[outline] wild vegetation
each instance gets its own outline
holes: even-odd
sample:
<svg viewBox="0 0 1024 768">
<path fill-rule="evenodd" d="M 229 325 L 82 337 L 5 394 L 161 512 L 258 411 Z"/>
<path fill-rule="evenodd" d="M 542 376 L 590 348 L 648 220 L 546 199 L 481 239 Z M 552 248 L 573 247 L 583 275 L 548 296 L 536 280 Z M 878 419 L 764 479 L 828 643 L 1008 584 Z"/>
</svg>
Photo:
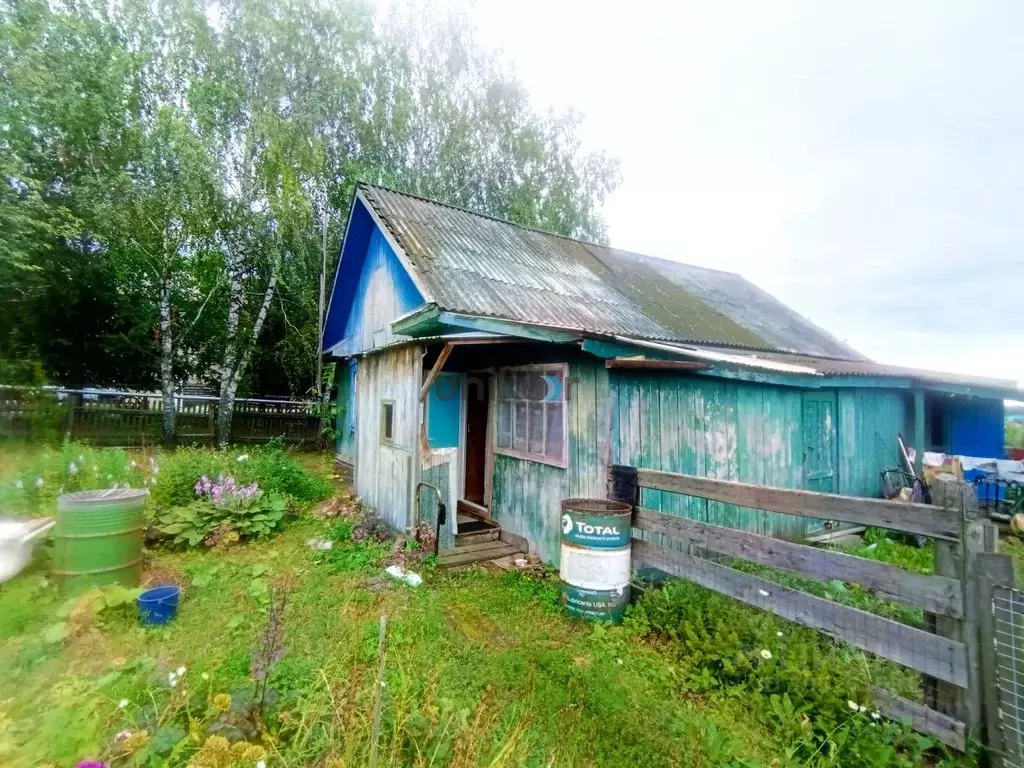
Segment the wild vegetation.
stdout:
<svg viewBox="0 0 1024 768">
<path fill-rule="evenodd" d="M 565 616 L 555 575 L 438 570 L 421 544 L 399 542 L 342 487 L 330 500 L 326 458 L 294 456 L 274 446 L 247 454 L 191 450 L 153 453 L 154 472 L 145 453 L 66 447 L 4 450 L 0 455 L 0 487 L 19 492 L 23 511 L 52 505 L 51 489 L 79 456 L 87 468 L 82 487 L 109 473 L 119 483 L 149 479 L 153 515 L 211 501 L 213 478 L 234 476 L 234 484 L 221 483 L 220 497 L 253 485 L 288 499 L 293 513 L 270 533 L 223 546 L 155 539 L 148 552 L 147 578 L 184 585 L 179 617 L 164 628 L 145 629 L 138 623 L 131 591 L 107 587 L 68 602 L 47 575 L 45 553 L 34 568 L 0 589 L 0 763 L 17 767 L 101 759 L 109 766 L 342 766 L 367 764 L 372 739 L 378 620 L 385 613 L 389 622 L 381 716 L 381 766 L 681 765 L 692 766 L 850 766 L 971 765 L 972 759 L 948 755 L 935 743 L 875 713 L 866 686 L 879 683 L 911 696 L 917 680 L 896 667 L 693 585 L 678 582 L 648 592 L 632 607 L 623 627 L 592 626 Z M 878 531 L 861 546 L 866 552 L 912 566 L 924 556 Z M 388 562 L 401 562 L 425 578 L 415 589 L 382 574 Z M 44 477 L 38 496 L 25 495 L 25 479 Z"/>
<path fill-rule="evenodd" d="M 506 65 L 478 45 L 464 20 L 398 2 L 380 16 L 365 2 L 149 0 L 0 0 L 0 333 L 0 383 L 56 382 L 68 386 L 112 385 L 165 391 L 165 429 L 174 431 L 173 388 L 190 377 L 218 387 L 225 420 L 236 392 L 319 394 L 323 385 L 318 348 L 323 308 L 354 186 L 359 179 L 386 184 L 568 235 L 600 239 L 604 233 L 597 206 L 618 181 L 615 161 L 580 148 L 579 115 L 538 113 Z M 230 423 L 218 425 L 226 444 Z"/>
</svg>

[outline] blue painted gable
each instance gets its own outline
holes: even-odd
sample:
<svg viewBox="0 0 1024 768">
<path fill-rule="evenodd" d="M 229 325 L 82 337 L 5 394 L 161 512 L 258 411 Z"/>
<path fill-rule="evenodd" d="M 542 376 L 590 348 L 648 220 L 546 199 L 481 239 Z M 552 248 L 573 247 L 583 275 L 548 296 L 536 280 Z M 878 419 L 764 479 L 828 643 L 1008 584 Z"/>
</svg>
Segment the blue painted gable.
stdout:
<svg viewBox="0 0 1024 768">
<path fill-rule="evenodd" d="M 324 328 L 322 350 L 336 357 L 346 357 L 382 346 L 404 337 L 395 335 L 391 330 L 391 321 L 423 305 L 426 300 L 359 197 L 353 201 L 353 210 L 346 233 Z"/>
</svg>

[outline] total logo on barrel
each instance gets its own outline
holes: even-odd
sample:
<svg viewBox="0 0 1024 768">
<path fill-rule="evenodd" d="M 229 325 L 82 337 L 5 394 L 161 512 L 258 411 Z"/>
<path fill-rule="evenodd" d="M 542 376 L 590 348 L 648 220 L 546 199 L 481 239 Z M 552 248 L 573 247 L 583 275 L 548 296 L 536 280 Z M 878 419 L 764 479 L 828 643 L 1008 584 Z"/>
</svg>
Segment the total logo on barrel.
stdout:
<svg viewBox="0 0 1024 768">
<path fill-rule="evenodd" d="M 609 549 L 618 549 L 629 545 L 631 532 L 628 524 L 629 518 L 620 514 L 604 516 L 591 514 L 576 517 L 565 511 L 561 518 L 562 525 L 563 541 L 592 548 Z"/>
</svg>

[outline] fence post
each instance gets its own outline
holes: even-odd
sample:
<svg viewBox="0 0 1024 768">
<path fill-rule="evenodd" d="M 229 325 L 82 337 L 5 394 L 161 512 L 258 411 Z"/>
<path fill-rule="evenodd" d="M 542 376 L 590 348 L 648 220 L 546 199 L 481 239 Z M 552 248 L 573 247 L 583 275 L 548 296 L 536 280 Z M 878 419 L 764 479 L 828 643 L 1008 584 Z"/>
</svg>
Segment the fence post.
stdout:
<svg viewBox="0 0 1024 768">
<path fill-rule="evenodd" d="M 995 645 L 996 625 L 994 611 L 994 594 L 996 587 L 1013 588 L 1015 584 L 1013 558 L 1007 555 L 984 552 L 977 555 L 975 571 L 976 601 L 979 608 L 978 633 L 980 652 L 983 721 L 982 726 L 982 739 L 994 768 L 1000 768 L 1003 764 L 1002 757 L 1006 749 L 1001 724 L 997 666 L 998 662 Z"/>
<path fill-rule="evenodd" d="M 622 502 L 634 507 L 639 504 L 639 490 L 636 467 L 623 465 L 610 465 L 607 482 L 608 488 L 607 495 L 610 500 Z"/>
<path fill-rule="evenodd" d="M 78 407 L 81 401 L 81 394 L 76 392 L 68 392 L 66 396 L 65 405 L 66 409 L 64 422 L 63 435 L 63 440 L 68 440 L 72 439 L 74 431 L 74 424 L 76 419 Z"/>
<path fill-rule="evenodd" d="M 933 504 L 957 511 L 960 520 L 959 540 L 953 541 L 938 539 L 934 540 L 935 574 L 961 580 L 963 573 L 963 542 L 964 529 L 961 483 L 953 479 L 946 481 L 936 477 L 931 484 Z M 923 680 L 924 700 L 928 706 L 942 713 L 964 720 L 965 703 L 961 688 L 925 675 Z M 963 634 L 964 620 L 925 612 L 925 627 L 937 635 L 960 642 L 964 641 Z M 961 595 L 964 596 L 963 583 L 961 583 Z"/>
<path fill-rule="evenodd" d="M 980 632 L 983 609 L 977 598 L 979 577 L 979 557 L 984 554 L 995 553 L 998 541 L 998 527 L 981 516 L 973 485 L 964 484 L 959 487 L 963 514 L 961 571 L 964 611 L 962 637 L 966 646 L 968 670 L 968 688 L 962 691 L 961 701 L 963 708 L 962 718 L 968 727 L 980 735 L 982 731 L 984 704 L 983 698 L 982 647 Z"/>
</svg>

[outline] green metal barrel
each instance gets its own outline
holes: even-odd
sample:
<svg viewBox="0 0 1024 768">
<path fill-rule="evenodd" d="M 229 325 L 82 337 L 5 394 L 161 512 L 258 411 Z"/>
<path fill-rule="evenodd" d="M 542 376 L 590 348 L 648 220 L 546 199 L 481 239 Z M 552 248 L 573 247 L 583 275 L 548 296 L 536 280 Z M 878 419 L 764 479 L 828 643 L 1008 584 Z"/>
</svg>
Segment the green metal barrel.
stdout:
<svg viewBox="0 0 1024 768">
<path fill-rule="evenodd" d="M 601 499 L 567 499 L 562 502 L 562 543 L 560 555 L 560 576 L 564 586 L 564 598 L 570 614 L 593 620 L 620 622 L 629 599 L 631 568 L 631 523 L 632 509 L 628 504 Z"/>
<path fill-rule="evenodd" d="M 105 490 L 77 492 L 60 496 L 57 502 L 57 519 L 54 531 L 54 552 L 53 573 L 68 593 L 80 592 L 90 587 L 118 583 L 130 587 L 138 586 L 141 578 L 142 556 L 143 510 L 149 491 L 130 489 Z"/>
</svg>

